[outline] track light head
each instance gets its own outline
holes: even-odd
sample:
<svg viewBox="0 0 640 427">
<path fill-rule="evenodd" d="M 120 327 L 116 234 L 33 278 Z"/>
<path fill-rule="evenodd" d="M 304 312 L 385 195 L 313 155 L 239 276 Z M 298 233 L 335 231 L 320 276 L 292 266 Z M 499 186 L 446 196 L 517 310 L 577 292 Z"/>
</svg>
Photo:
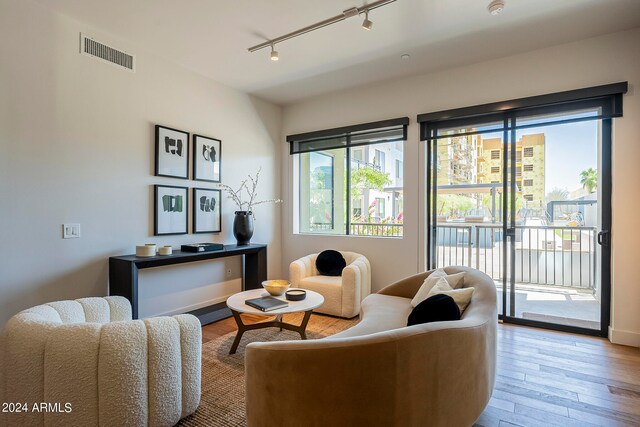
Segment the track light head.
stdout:
<svg viewBox="0 0 640 427">
<path fill-rule="evenodd" d="M 366 30 L 371 30 L 373 26 L 373 22 L 368 19 L 368 11 L 369 10 L 365 11 L 365 18 L 362 24 L 362 28 Z"/>
<path fill-rule="evenodd" d="M 368 14 L 370 11 L 395 2 L 398 0 L 367 0 L 368 3 L 359 7 L 352 7 L 342 11 L 340 14 L 307 26 L 281 36 L 266 40 L 258 44 L 247 49 L 250 52 L 254 52 L 271 47 L 270 59 L 276 62 L 279 58 L 278 52 L 273 48 L 277 44 L 302 35 L 351 18 L 360 16 L 364 13 L 365 17 L 361 27 L 366 30 L 371 30 L 373 26 L 373 22 L 369 19 Z M 505 0 L 493 0 L 505 2 Z"/>
</svg>

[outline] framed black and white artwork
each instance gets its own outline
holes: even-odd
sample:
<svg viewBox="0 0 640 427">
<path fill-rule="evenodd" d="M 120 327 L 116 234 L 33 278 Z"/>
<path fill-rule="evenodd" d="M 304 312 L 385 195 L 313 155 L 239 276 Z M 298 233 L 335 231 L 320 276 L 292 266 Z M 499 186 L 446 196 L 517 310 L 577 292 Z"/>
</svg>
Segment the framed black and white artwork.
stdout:
<svg viewBox="0 0 640 427">
<path fill-rule="evenodd" d="M 221 140 L 216 139 L 194 134 L 193 139 L 193 166 L 194 180 L 214 182 L 221 182 L 221 164 L 222 144 Z"/>
<path fill-rule="evenodd" d="M 156 125 L 155 130 L 155 176 L 171 177 L 184 179 L 188 179 L 189 147 L 189 133 L 167 127 Z"/>
<path fill-rule="evenodd" d="M 193 207 L 192 211 L 193 217 L 193 233 L 212 233 L 221 231 L 221 190 L 198 188 L 193 188 Z"/>
<path fill-rule="evenodd" d="M 161 235 L 184 234 L 188 233 L 188 187 L 183 187 L 159 185 L 155 185 L 154 200 L 154 235 Z"/>
</svg>

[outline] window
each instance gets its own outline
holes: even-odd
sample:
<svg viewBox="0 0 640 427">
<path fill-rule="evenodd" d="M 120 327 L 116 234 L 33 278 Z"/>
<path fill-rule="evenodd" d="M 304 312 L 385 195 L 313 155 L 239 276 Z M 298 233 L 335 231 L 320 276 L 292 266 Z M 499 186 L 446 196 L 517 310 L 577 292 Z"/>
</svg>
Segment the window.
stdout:
<svg viewBox="0 0 640 427">
<path fill-rule="evenodd" d="M 297 233 L 337 234 L 394 237 L 402 236 L 402 192 L 403 163 L 402 158 L 408 118 L 288 136 L 291 154 L 295 156 L 294 163 L 295 175 L 294 186 L 298 195 L 294 208 L 299 219 L 295 227 Z M 395 166 L 394 170 L 385 171 Z"/>
<path fill-rule="evenodd" d="M 385 172 L 385 154 L 382 150 L 375 149 L 374 162 L 373 162 L 376 167 L 382 172 Z"/>
<path fill-rule="evenodd" d="M 344 225 L 335 222 L 335 210 L 344 206 L 345 204 L 341 196 L 344 190 L 344 185 L 337 175 L 338 165 L 343 166 L 339 168 L 344 170 L 345 156 L 345 149 L 339 150 L 330 150 L 306 153 L 301 154 L 299 158 L 300 182 L 300 198 L 304 198 L 306 202 L 300 212 L 301 222 L 301 228 L 306 232 L 323 232 L 327 233 L 338 232 L 344 229 Z"/>
<path fill-rule="evenodd" d="M 491 173 L 500 173 L 500 168 L 499 166 L 497 167 L 491 167 Z"/>
<path fill-rule="evenodd" d="M 359 219 L 362 215 L 362 207 L 363 201 L 361 197 L 357 197 L 352 200 L 352 205 L 351 203 L 352 211 L 352 217 L 354 220 Z"/>
<path fill-rule="evenodd" d="M 492 150 L 491 153 L 491 159 L 500 159 L 500 150 Z"/>
<path fill-rule="evenodd" d="M 359 162 L 363 162 L 364 160 L 364 154 L 363 149 L 353 149 L 352 152 L 352 159 L 355 161 Z"/>
<path fill-rule="evenodd" d="M 527 172 L 532 172 L 534 169 L 534 165 L 530 164 L 526 164 L 525 166 L 524 164 L 524 171 Z"/>
<path fill-rule="evenodd" d="M 395 162 L 395 175 L 396 179 L 403 179 L 403 161 L 396 159 Z"/>
<path fill-rule="evenodd" d="M 526 179 L 523 181 L 523 185 L 527 187 L 533 186 L 533 180 L 531 179 Z"/>
<path fill-rule="evenodd" d="M 392 212 L 392 216 L 395 218 L 400 218 L 401 220 L 403 213 L 403 197 L 402 193 L 395 192 L 392 194 L 393 206 L 394 211 Z"/>
<path fill-rule="evenodd" d="M 385 199 L 383 198 L 377 197 L 375 200 L 375 210 L 376 222 L 385 219 Z"/>
<path fill-rule="evenodd" d="M 512 244 L 502 243 L 504 264 L 502 269 L 511 271 L 507 278 L 503 278 L 504 302 L 500 315 L 506 319 L 522 319 L 523 308 L 515 298 L 514 290 L 525 279 L 570 287 L 575 285 L 575 277 L 566 277 L 565 268 L 574 274 L 574 265 L 560 265 L 565 257 L 551 265 L 541 265 L 539 257 L 529 257 L 529 264 L 517 262 L 528 243 L 530 253 L 538 242 L 547 249 L 576 250 L 575 239 L 562 228 L 587 225 L 586 217 L 576 211 L 586 212 L 588 204 L 599 203 L 589 226 L 609 228 L 611 208 L 608 195 L 596 202 L 597 196 L 585 197 L 582 190 L 588 174 L 596 186 L 596 165 L 606 170 L 606 190 L 610 190 L 611 171 L 612 119 L 622 116 L 623 95 L 629 90 L 627 82 L 614 84 L 454 109 L 418 115 L 420 139 L 426 142 L 427 206 L 424 225 L 427 235 L 424 240 L 425 266 L 429 269 L 450 265 L 453 257 L 460 258 L 451 248 L 459 246 L 457 236 L 450 237 L 447 232 L 459 222 L 467 221 L 471 209 L 485 205 L 484 220 L 503 227 L 536 228 L 541 224 L 561 228 L 550 236 L 527 238 L 526 231 Z M 531 164 L 535 168 L 522 174 L 536 182 L 534 186 L 513 187 L 504 182 L 504 190 L 489 209 L 486 195 L 461 203 L 449 200 L 452 192 L 469 188 L 460 187 L 446 188 L 441 179 L 433 179 L 432 165 L 440 152 L 441 145 L 457 137 L 470 134 L 484 135 L 484 147 L 497 149 L 500 142 L 507 148 L 519 147 L 522 151 L 524 164 Z M 608 331 L 610 279 L 606 271 L 610 255 L 607 245 L 593 253 L 587 276 L 588 285 L 602 291 L 601 311 L 597 317 L 604 320 L 587 327 L 595 334 Z M 547 324 L 554 329 L 571 329 L 571 324 L 559 318 Z M 477 267 L 491 275 L 495 269 L 495 264 L 489 261 L 488 265 Z M 571 206 L 570 210 L 554 216 L 554 209 L 560 206 Z M 515 172 L 515 166 L 504 159 L 504 166 Z M 516 158 L 515 151 L 505 151 L 509 158 Z M 508 305 L 506 295 L 509 290 L 513 297 Z M 558 280 L 556 272 L 560 269 L 564 275 Z M 518 182 L 515 176 L 509 176 L 511 183 Z M 594 264 L 597 274 L 590 276 Z M 490 160 L 489 165 L 497 164 L 498 160 Z M 528 230 L 532 235 L 539 230 Z M 538 264 L 533 267 L 531 263 L 537 260 Z"/>
</svg>

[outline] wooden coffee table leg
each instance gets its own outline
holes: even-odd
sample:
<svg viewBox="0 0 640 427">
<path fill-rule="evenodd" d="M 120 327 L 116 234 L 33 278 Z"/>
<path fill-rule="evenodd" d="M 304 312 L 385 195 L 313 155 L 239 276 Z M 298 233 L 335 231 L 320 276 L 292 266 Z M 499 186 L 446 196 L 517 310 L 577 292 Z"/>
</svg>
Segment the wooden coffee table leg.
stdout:
<svg viewBox="0 0 640 427">
<path fill-rule="evenodd" d="M 230 350 L 229 354 L 234 354 L 245 331 L 273 327 L 279 327 L 280 330 L 285 329 L 298 332 L 303 340 L 307 340 L 306 333 L 306 328 L 312 312 L 312 310 L 305 311 L 303 319 L 300 325 L 293 325 L 282 321 L 282 315 L 277 315 L 275 320 L 271 321 L 257 323 L 248 325 L 244 324 L 239 313 L 231 309 L 232 314 L 238 326 L 238 331 Z"/>
<path fill-rule="evenodd" d="M 229 354 L 235 354 L 236 351 L 243 334 L 247 330 L 245 325 L 242 321 L 241 317 L 239 313 L 233 310 L 231 310 L 233 316 L 236 322 L 238 327 L 238 331 L 235 338 L 230 350 Z"/>
<path fill-rule="evenodd" d="M 312 313 L 312 310 L 310 310 L 305 312 L 304 316 L 298 331 L 300 334 L 302 339 L 305 340 L 307 339 L 306 334 L 306 328 L 309 320 Z"/>
</svg>

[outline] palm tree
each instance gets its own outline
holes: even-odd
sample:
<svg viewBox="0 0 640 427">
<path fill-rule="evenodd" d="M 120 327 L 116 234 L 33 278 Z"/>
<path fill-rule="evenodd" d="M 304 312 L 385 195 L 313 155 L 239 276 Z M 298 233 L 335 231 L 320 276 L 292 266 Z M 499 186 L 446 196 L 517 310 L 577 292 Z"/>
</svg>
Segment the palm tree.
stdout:
<svg viewBox="0 0 640 427">
<path fill-rule="evenodd" d="M 598 185 L 598 173 L 596 169 L 590 168 L 589 169 L 582 171 L 580 175 L 580 182 L 583 186 L 589 193 L 591 193 L 596 189 Z"/>
</svg>

